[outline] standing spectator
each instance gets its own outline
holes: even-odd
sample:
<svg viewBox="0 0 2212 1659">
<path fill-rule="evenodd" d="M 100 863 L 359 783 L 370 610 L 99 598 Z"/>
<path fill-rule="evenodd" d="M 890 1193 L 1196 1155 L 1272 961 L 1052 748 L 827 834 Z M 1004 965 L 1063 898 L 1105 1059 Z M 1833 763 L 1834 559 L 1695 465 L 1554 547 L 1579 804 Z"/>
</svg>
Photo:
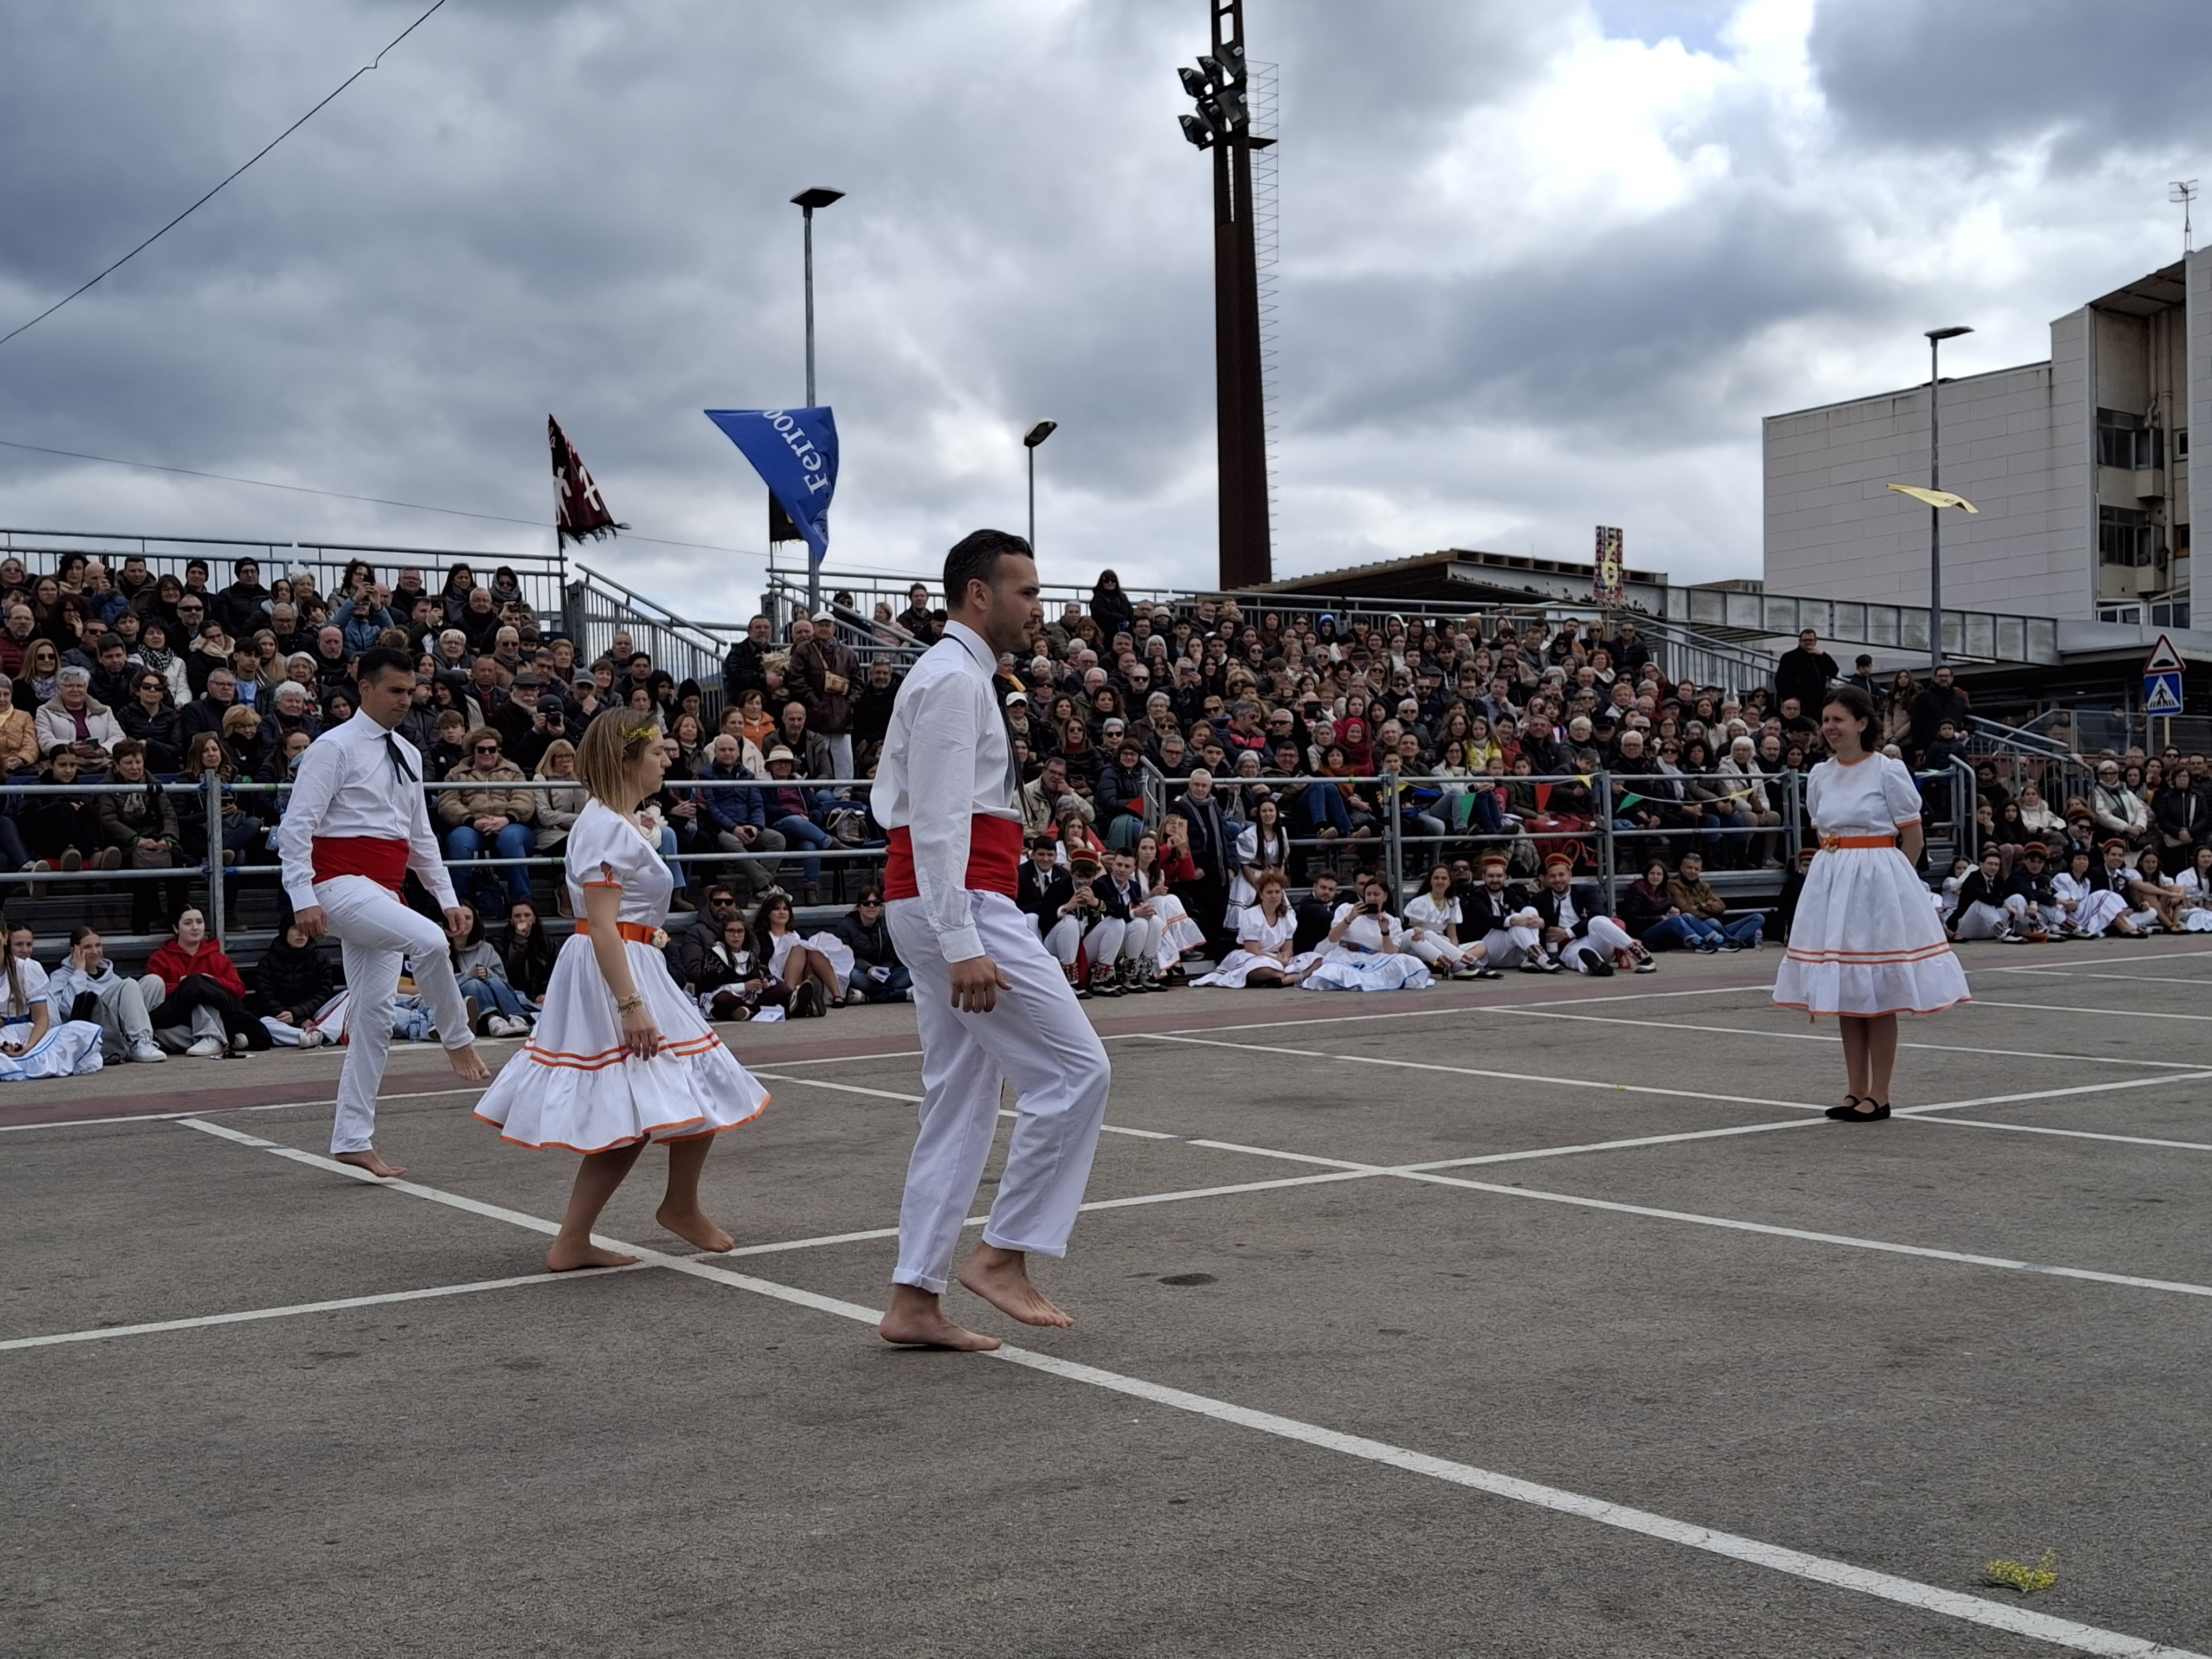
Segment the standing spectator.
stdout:
<svg viewBox="0 0 2212 1659">
<path fill-rule="evenodd" d="M 827 617 L 812 625 L 802 618 L 795 620 L 789 672 L 794 691 L 805 708 L 807 729 L 823 738 L 830 752 L 830 770 L 816 775 L 846 779 L 854 778 L 853 711 L 860 672 L 857 656 L 850 647 L 837 640 Z"/>
<path fill-rule="evenodd" d="M 910 634 L 923 646 L 933 644 L 942 631 L 928 604 L 928 590 L 924 584 L 916 581 L 909 589 L 909 605 L 896 619 L 897 625 Z"/>
<path fill-rule="evenodd" d="M 866 679 L 855 698 L 853 713 L 853 737 L 856 748 L 854 763 L 858 769 L 855 775 L 872 775 L 886 736 L 897 690 L 892 663 L 880 656 L 869 664 Z"/>
<path fill-rule="evenodd" d="M 233 638 L 244 638 L 268 623 L 272 596 L 270 589 L 260 584 L 258 562 L 248 556 L 234 562 L 233 583 L 215 596 L 210 612 Z"/>
<path fill-rule="evenodd" d="M 1228 823 L 1213 794 L 1212 774 L 1202 768 L 1192 772 L 1185 794 L 1168 809 L 1170 816 L 1182 818 L 1187 826 L 1187 849 L 1197 874 L 1176 890 L 1190 915 L 1212 946 L 1222 942 L 1229 890 L 1228 878 L 1235 852 Z"/>
<path fill-rule="evenodd" d="M 479 726 L 468 736 L 469 762 L 450 773 L 445 781 L 466 787 L 439 792 L 436 801 L 437 816 L 447 825 L 447 851 L 453 862 L 467 862 L 488 856 L 506 860 L 526 859 L 535 850 L 535 836 L 531 827 L 536 807 L 535 793 L 518 787 L 526 781 L 520 768 L 503 757 L 498 733 L 489 726 Z M 473 891 L 479 895 L 503 882 L 512 900 L 527 900 L 530 896 L 528 871 L 520 865 L 509 865 L 492 881 L 479 881 Z"/>
<path fill-rule="evenodd" d="M 2148 805 L 2123 782 L 2121 769 L 2117 762 L 2107 758 L 2100 763 L 2088 804 L 2096 824 L 2107 838 L 2121 840 L 2133 852 L 2152 845 L 2158 833 L 2152 824 Z"/>
<path fill-rule="evenodd" d="M 1820 708 L 1829 684 L 1840 678 L 1842 672 L 1833 658 L 1821 649 L 1817 630 L 1808 628 L 1801 632 L 1796 647 L 1782 654 L 1776 665 L 1775 685 L 1778 706 L 1795 699 L 1804 711 Z"/>
<path fill-rule="evenodd" d="M 1116 634 L 1132 630 L 1134 623 L 1134 606 L 1122 590 L 1116 573 L 1109 568 L 1102 571 L 1094 587 L 1091 603 L 1091 618 L 1098 629 L 1100 638 L 1099 650 L 1103 653 Z"/>
<path fill-rule="evenodd" d="M 1888 696 L 1874 672 L 1874 659 L 1871 654 L 1862 653 L 1855 659 L 1854 672 L 1844 678 L 1843 683 L 1856 686 L 1866 692 L 1879 712 L 1883 707 Z"/>
<path fill-rule="evenodd" d="M 1947 720 L 1959 735 L 1970 730 L 1971 703 L 1965 691 L 1955 684 L 1954 672 L 1947 663 L 1936 670 L 1931 683 L 1912 696 L 1906 758 L 1909 763 L 1917 763 L 1938 738 L 1942 726 Z"/>
<path fill-rule="evenodd" d="M 726 704 L 738 704 L 746 691 L 760 692 L 764 697 L 769 689 L 764 658 L 775 649 L 773 620 L 763 614 L 751 618 L 745 636 L 733 644 L 724 660 L 722 693 Z"/>
</svg>

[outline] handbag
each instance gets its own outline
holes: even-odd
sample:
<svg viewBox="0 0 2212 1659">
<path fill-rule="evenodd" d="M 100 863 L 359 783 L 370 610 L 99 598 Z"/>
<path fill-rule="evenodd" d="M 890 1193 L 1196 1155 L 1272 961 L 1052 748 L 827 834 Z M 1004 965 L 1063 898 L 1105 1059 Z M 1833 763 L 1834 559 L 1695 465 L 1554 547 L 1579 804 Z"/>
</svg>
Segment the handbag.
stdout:
<svg viewBox="0 0 2212 1659">
<path fill-rule="evenodd" d="M 175 861 L 174 849 L 166 842 L 149 848 L 135 842 L 131 850 L 129 868 L 136 870 L 164 869 L 173 867 Z"/>
</svg>

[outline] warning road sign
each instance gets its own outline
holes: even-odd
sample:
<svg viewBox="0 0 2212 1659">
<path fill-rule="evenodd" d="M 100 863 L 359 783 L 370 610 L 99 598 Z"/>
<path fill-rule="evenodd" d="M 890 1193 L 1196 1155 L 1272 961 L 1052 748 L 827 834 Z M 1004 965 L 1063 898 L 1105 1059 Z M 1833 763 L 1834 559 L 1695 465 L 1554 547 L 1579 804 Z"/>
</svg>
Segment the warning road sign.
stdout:
<svg viewBox="0 0 2212 1659">
<path fill-rule="evenodd" d="M 2144 665 L 2144 709 L 2149 714 L 2179 714 L 2184 711 L 2183 683 L 2185 664 L 2168 638 L 2161 633 Z"/>
</svg>

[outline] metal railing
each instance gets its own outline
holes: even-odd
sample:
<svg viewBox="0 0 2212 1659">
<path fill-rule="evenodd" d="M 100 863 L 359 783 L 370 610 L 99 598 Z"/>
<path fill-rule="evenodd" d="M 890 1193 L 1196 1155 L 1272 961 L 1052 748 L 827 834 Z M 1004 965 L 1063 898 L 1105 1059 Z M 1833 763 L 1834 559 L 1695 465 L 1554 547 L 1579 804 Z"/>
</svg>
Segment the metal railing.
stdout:
<svg viewBox="0 0 2212 1659">
<path fill-rule="evenodd" d="M 1764 637 L 1787 637 L 1813 628 L 1826 641 L 1923 653 L 1929 648 L 1928 607 L 1806 598 L 1735 589 L 1669 586 L 1666 591 L 1667 618 L 1695 627 L 1727 629 Z M 1963 611 L 1946 607 L 1943 618 L 1944 650 L 1950 658 L 2053 665 L 2060 662 L 2057 618 Z"/>
</svg>

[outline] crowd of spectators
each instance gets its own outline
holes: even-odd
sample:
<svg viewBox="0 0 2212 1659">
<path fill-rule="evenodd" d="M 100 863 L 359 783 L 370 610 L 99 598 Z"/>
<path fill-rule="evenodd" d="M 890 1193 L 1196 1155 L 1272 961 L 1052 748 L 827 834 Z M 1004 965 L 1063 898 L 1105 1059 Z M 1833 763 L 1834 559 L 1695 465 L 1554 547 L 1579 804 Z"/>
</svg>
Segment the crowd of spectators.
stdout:
<svg viewBox="0 0 2212 1659">
<path fill-rule="evenodd" d="M 1255 956 L 1249 983 L 1322 983 L 1322 959 L 1405 955 L 1404 982 L 1525 970 L 1650 971 L 1654 951 L 1741 950 L 1785 932 L 1797 872 L 1782 868 L 1831 683 L 1859 684 L 1878 702 L 1886 746 L 1929 777 L 1931 810 L 1945 811 L 1971 708 L 1948 669 L 1879 678 L 1864 655 L 1847 672 L 1810 632 L 1780 659 L 1771 684 L 1735 689 L 1669 678 L 1634 621 L 1348 615 L 1200 599 L 1165 606 L 1124 592 L 1110 570 L 999 665 L 1030 854 L 1021 902 L 1085 996 L 1169 990 L 1191 959 Z M 0 560 L 0 865 L 32 892 L 52 872 L 223 867 L 226 898 L 276 861 L 290 769 L 316 733 L 353 714 L 352 663 L 371 646 L 399 646 L 418 660 L 416 702 L 401 730 L 425 755 L 436 823 L 470 917 L 453 948 L 480 1029 L 495 1036 L 527 1030 L 568 903 L 553 865 L 582 802 L 574 741 L 594 714 L 619 707 L 661 726 L 673 760 L 647 817 L 678 873 L 669 949 L 677 975 L 717 1018 L 799 1018 L 907 991 L 872 890 L 831 921 L 883 842 L 866 798 L 904 662 L 945 625 L 926 586 L 864 615 L 844 593 L 820 617 L 755 618 L 710 686 L 677 678 L 621 634 L 588 657 L 530 605 L 514 570 L 345 568 L 328 595 L 304 568 L 271 574 L 240 558 L 220 588 L 201 560 L 177 576 L 71 553 L 44 574 Z M 2036 939 L 2212 925 L 2212 780 L 2201 757 L 2111 755 L 2085 793 L 2049 803 L 2030 779 L 1982 763 L 1973 840 L 1935 896 L 1962 938 Z M 333 1003 L 282 927 L 262 965 L 295 981 L 271 994 L 240 971 L 183 973 L 145 1017 L 185 1053 L 260 1048 Z M 184 916 L 206 928 L 182 878 L 129 880 L 132 932 L 185 937 Z M 1777 871 L 1778 908 L 1731 908 L 1712 872 Z M 144 1048 L 118 994 L 107 1035 L 118 1058 Z M 1621 868 L 1610 896 L 1589 881 L 1607 828 Z M 2061 892 L 2084 852 L 2087 888 Z M 1385 864 L 1421 890 L 1395 894 Z"/>
</svg>

